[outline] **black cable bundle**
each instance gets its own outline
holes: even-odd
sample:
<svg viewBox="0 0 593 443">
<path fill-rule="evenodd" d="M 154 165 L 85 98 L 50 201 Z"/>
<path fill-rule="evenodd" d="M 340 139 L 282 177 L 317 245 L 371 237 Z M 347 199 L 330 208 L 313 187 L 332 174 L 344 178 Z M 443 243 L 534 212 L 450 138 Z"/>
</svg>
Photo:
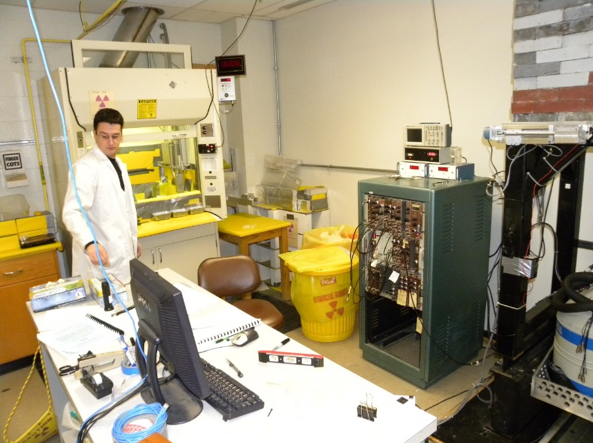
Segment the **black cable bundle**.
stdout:
<svg viewBox="0 0 593 443">
<path fill-rule="evenodd" d="M 593 283 L 593 272 L 577 272 L 567 276 L 562 283 L 562 288 L 552 294 L 551 299 L 552 306 L 561 312 L 567 312 L 571 313 L 593 311 L 593 300 L 586 297 L 576 290 L 581 289 Z M 575 303 L 567 303 L 570 299 Z"/>
</svg>

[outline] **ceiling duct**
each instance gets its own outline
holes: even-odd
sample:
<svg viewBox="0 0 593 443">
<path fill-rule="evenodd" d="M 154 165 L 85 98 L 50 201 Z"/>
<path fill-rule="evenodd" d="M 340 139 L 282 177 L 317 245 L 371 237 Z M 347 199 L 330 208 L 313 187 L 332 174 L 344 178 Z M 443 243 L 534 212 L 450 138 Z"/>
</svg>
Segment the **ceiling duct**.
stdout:
<svg viewBox="0 0 593 443">
<path fill-rule="evenodd" d="M 124 18 L 112 41 L 127 42 L 146 42 L 147 39 L 159 16 L 165 12 L 161 9 L 141 6 L 143 7 L 132 7 L 123 9 Z M 113 51 L 105 54 L 99 66 L 117 68 L 121 67 L 128 68 L 133 66 L 139 54 L 137 51 Z"/>
</svg>

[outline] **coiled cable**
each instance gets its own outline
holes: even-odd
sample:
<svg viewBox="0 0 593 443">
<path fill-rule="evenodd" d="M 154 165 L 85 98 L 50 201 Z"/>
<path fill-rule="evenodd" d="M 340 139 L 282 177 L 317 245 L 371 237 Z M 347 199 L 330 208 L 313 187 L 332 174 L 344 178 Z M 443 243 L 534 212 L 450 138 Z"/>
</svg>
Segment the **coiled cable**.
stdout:
<svg viewBox="0 0 593 443">
<path fill-rule="evenodd" d="M 137 405 L 136 407 L 119 415 L 115 421 L 112 430 L 112 436 L 115 442 L 120 443 L 137 443 L 145 439 L 151 435 L 158 432 L 161 433 L 165 427 L 168 416 L 166 412 L 167 405 L 163 406 L 158 403 L 153 403 L 148 405 L 144 404 Z M 126 427 L 134 420 L 146 415 L 156 416 L 151 427 L 131 433 L 126 433 Z"/>
<path fill-rule="evenodd" d="M 593 283 L 593 273 L 589 272 L 577 272 L 569 275 L 562 281 L 562 288 L 556 291 L 551 297 L 551 303 L 558 311 L 565 312 L 569 312 L 573 313 L 578 312 L 593 311 L 593 301 L 576 291 Z M 567 303 L 568 298 L 576 303 Z"/>
</svg>

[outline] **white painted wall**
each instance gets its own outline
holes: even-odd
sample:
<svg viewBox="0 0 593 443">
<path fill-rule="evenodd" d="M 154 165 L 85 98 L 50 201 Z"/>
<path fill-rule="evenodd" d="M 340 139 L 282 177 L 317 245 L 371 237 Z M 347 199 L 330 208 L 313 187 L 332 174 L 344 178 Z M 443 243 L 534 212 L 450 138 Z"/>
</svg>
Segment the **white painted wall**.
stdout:
<svg viewBox="0 0 593 443">
<path fill-rule="evenodd" d="M 404 124 L 425 121 L 449 122 L 430 1 L 369 1 L 343 0 L 279 21 L 278 30 L 283 153 L 307 163 L 395 169 L 404 156 L 402 136 Z M 489 153 L 481 137 L 484 126 L 510 121 L 512 53 L 511 49 L 513 1 L 436 1 L 441 47 L 453 121 L 453 145 L 463 147 L 463 155 L 476 165 L 476 175 L 490 176 Z M 306 170 L 302 173 L 311 175 L 331 188 L 332 223 L 357 223 L 356 200 L 350 196 L 345 200 L 338 196 L 344 192 L 352 194 L 356 180 L 370 175 L 363 174 Z M 498 149 L 494 157 L 500 169 L 503 164 L 502 149 Z"/>
<path fill-rule="evenodd" d="M 276 95 L 273 46 L 272 21 L 251 20 L 248 24 L 240 40 L 229 51 L 227 55 L 245 54 L 247 75 L 235 77 L 237 97 L 237 101 L 230 113 L 225 115 L 228 129 L 227 148 L 233 150 L 238 164 L 240 186 L 236 196 L 246 192 L 253 192 L 254 187 L 261 182 L 264 171 L 264 158 L 266 154 L 277 155 Z M 246 24 L 246 19 L 234 19 L 222 25 L 223 52 L 240 35 Z M 229 106 L 222 106 L 221 110 L 229 109 Z"/>
</svg>

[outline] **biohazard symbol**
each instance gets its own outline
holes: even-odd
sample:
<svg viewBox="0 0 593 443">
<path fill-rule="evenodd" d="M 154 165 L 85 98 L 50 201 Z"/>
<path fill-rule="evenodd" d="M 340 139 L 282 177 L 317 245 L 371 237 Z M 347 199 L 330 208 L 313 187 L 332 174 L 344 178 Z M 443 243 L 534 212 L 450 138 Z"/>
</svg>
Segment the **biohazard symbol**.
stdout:
<svg viewBox="0 0 593 443">
<path fill-rule="evenodd" d="M 333 301 L 328 304 L 331 306 L 332 310 L 328 312 L 326 312 L 326 316 L 330 319 L 333 319 L 334 315 L 338 314 L 336 315 L 342 316 L 344 313 L 344 307 L 338 308 L 337 309 L 338 301 Z"/>
<path fill-rule="evenodd" d="M 99 104 L 99 108 L 104 108 L 107 106 L 105 102 L 107 102 L 109 101 L 109 97 L 106 95 L 102 97 L 99 95 L 97 95 L 95 100 L 96 102 L 100 102 Z"/>
</svg>

